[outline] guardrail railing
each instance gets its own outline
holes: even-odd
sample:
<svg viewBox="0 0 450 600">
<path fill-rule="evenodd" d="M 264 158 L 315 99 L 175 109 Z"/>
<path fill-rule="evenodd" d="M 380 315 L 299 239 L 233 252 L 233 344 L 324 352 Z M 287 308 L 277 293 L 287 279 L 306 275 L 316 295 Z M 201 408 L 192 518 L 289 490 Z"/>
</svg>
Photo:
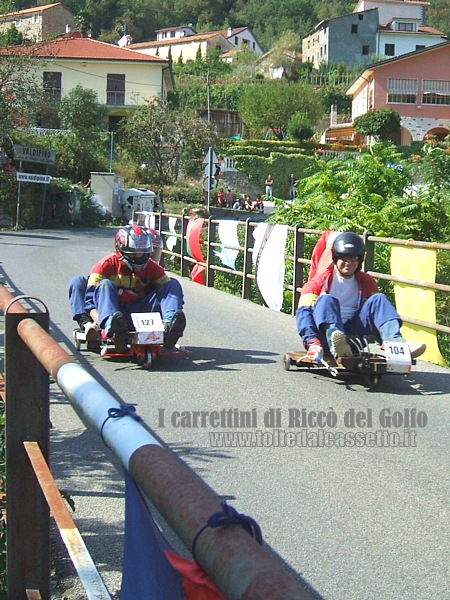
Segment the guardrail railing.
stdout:
<svg viewBox="0 0 450 600">
<path fill-rule="evenodd" d="M 205 285 L 214 288 L 214 273 L 222 272 L 242 279 L 241 286 L 241 297 L 250 300 L 256 297 L 253 283 L 256 277 L 252 257 L 254 243 L 253 230 L 261 224 L 244 215 L 238 222 L 238 231 L 242 244 L 235 246 L 224 246 L 229 249 L 237 250 L 243 254 L 238 262 L 241 268 L 232 269 L 221 264 L 214 251 L 223 246 L 218 237 L 218 226 L 221 219 L 211 216 L 205 217 L 201 244 L 204 249 L 205 261 L 198 261 L 190 255 L 186 232 L 189 221 L 193 216 L 186 211 L 181 214 L 155 213 L 155 226 L 166 240 L 170 237 L 176 237 L 178 244 L 172 249 L 163 248 L 163 257 L 179 260 L 181 275 L 189 278 L 190 268 L 196 264 L 205 268 Z M 307 255 L 322 232 L 321 230 L 288 226 L 286 265 L 286 278 L 283 288 L 291 292 L 292 296 L 289 309 L 291 314 L 295 314 L 302 288 L 307 279 L 311 262 Z M 379 237 L 368 234 L 364 236 L 366 247 L 366 258 L 362 269 L 369 273 L 376 279 L 450 294 L 450 285 L 417 280 L 380 272 L 374 270 L 377 245 L 401 246 L 411 248 L 426 248 L 450 253 L 450 244 Z M 401 314 L 404 322 L 450 335 L 450 327 L 442 323 L 434 323 L 413 319 Z M 169 218 L 176 219 L 178 229 L 168 229 Z M 223 209 L 225 219 L 227 211 Z"/>
<path fill-rule="evenodd" d="M 241 232 L 242 245 L 224 247 L 242 252 L 241 269 L 234 269 L 221 265 L 214 252 L 223 246 L 218 237 L 218 226 L 221 219 L 210 217 L 205 218 L 203 235 L 201 241 L 205 257 L 205 261 L 198 261 L 189 254 L 186 232 L 189 220 L 193 215 L 186 213 L 175 215 L 160 212 L 155 214 L 156 222 L 155 226 L 164 238 L 176 237 L 178 241 L 177 249 L 163 249 L 163 256 L 179 259 L 182 277 L 189 277 L 189 267 L 197 264 L 205 268 L 205 282 L 207 287 L 214 287 L 214 273 L 218 271 L 242 278 L 241 297 L 250 301 L 254 295 L 251 282 L 255 280 L 255 271 L 252 258 L 254 244 L 253 231 L 261 222 L 252 221 L 251 217 L 238 221 L 238 228 Z M 290 307 L 291 314 L 295 314 L 301 290 L 307 278 L 311 261 L 306 255 L 306 248 L 311 249 L 314 242 L 323 231 L 316 229 L 306 229 L 299 226 L 289 228 L 286 248 L 291 248 L 293 253 L 285 255 L 287 265 L 291 267 L 286 269 L 287 277 L 283 288 L 292 292 L 292 301 Z M 401 246 L 409 248 L 424 248 L 446 252 L 450 252 L 450 244 L 378 237 L 366 233 L 365 240 L 367 253 L 363 269 L 377 279 L 446 293 L 450 293 L 450 285 L 417 280 L 374 271 L 376 244 L 386 244 L 390 246 Z M 450 326 L 415 320 L 401 315 L 405 322 L 450 334 Z M 178 231 L 168 230 L 168 220 L 172 217 L 178 220 Z"/>
</svg>

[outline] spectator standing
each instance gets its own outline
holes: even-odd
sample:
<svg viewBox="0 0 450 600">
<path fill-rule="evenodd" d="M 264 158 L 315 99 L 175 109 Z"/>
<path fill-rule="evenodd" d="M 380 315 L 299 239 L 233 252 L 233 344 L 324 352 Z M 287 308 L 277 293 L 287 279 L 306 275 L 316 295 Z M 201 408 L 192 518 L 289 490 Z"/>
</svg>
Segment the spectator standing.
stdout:
<svg viewBox="0 0 450 600">
<path fill-rule="evenodd" d="M 216 186 L 222 173 L 220 165 L 220 163 L 215 163 L 215 170 L 214 177 L 216 181 Z"/>
<path fill-rule="evenodd" d="M 224 208 L 225 206 L 226 201 L 225 200 L 225 196 L 224 192 L 223 187 L 221 187 L 218 193 L 218 201 L 219 207 Z"/>
<path fill-rule="evenodd" d="M 273 196 L 273 179 L 270 173 L 265 180 L 266 192 L 266 196 L 271 197 Z"/>
<path fill-rule="evenodd" d="M 231 187 L 229 187 L 227 188 L 226 201 L 226 207 L 228 208 L 232 208 L 233 204 L 233 195 Z"/>
<path fill-rule="evenodd" d="M 297 181 L 293 174 L 291 174 L 289 178 L 289 199 L 292 200 L 296 197 L 296 191 Z"/>
</svg>

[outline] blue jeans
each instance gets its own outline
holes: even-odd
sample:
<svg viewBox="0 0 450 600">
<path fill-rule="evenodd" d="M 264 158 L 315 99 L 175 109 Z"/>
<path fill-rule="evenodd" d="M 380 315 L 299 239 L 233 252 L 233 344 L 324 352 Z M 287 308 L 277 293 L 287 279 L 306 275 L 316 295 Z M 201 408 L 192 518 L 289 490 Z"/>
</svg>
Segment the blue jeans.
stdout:
<svg viewBox="0 0 450 600">
<path fill-rule="evenodd" d="M 75 276 L 69 283 L 69 300 L 71 311 L 72 319 L 79 315 L 86 313 L 85 299 L 85 295 L 87 284 L 87 278 L 82 276 Z"/>
<path fill-rule="evenodd" d="M 331 334 L 336 330 L 361 338 L 372 334 L 380 341 L 401 337 L 400 328 L 402 323 L 401 319 L 393 305 L 384 294 L 376 293 L 369 297 L 362 306 L 349 321 L 343 323 L 340 311 L 339 301 L 334 297 L 328 294 L 320 295 L 314 307 L 313 314 L 314 320 L 319 332 L 319 339 L 330 347 Z"/>
<path fill-rule="evenodd" d="M 164 321 L 169 321 L 175 312 L 183 307 L 184 302 L 182 287 L 176 279 L 171 279 L 167 282 L 152 290 L 144 297 L 132 302 L 121 304 L 119 300 L 119 289 L 117 285 L 108 279 L 103 279 L 94 289 L 94 303 L 98 313 L 99 322 L 102 327 L 107 318 L 115 312 L 120 311 L 127 316 L 130 327 L 132 324 L 131 313 L 154 312 L 160 310 Z M 69 282 L 69 296 L 72 316 L 86 312 L 85 299 L 85 294 L 87 283 L 87 278 L 78 275 Z"/>
</svg>

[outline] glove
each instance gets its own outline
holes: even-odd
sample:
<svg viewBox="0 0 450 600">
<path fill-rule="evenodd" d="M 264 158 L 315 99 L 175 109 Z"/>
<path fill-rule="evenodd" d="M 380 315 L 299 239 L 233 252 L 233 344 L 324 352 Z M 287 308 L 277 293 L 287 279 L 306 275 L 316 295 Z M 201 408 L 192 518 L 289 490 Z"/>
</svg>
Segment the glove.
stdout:
<svg viewBox="0 0 450 600">
<path fill-rule="evenodd" d="M 323 358 L 323 348 L 319 339 L 314 338 L 309 341 L 308 345 L 307 356 L 315 361 L 315 362 L 320 363 Z"/>
</svg>

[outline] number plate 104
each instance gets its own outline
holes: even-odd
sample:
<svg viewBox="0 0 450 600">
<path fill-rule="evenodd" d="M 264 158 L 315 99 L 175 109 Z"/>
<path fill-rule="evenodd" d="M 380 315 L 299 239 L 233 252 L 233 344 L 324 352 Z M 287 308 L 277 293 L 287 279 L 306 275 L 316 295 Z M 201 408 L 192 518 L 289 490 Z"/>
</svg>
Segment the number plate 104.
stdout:
<svg viewBox="0 0 450 600">
<path fill-rule="evenodd" d="M 403 341 L 390 340 L 385 342 L 385 353 L 387 365 L 387 371 L 392 372 L 406 373 L 410 372 L 412 363 L 410 351 L 408 343 Z"/>
</svg>

